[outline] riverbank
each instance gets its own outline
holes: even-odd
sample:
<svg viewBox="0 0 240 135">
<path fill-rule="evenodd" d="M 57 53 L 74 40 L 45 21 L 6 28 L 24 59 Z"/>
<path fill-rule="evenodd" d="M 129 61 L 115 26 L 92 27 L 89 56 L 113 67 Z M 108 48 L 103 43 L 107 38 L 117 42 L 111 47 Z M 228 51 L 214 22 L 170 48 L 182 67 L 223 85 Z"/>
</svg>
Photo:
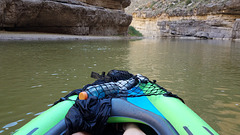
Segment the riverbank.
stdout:
<svg viewBox="0 0 240 135">
<path fill-rule="evenodd" d="M 137 40 L 147 38 L 161 38 L 159 37 L 145 37 L 127 36 L 81 36 L 77 35 L 59 34 L 48 33 L 30 32 L 14 32 L 4 31 L 0 31 L 0 41 L 45 41 L 64 40 Z M 163 38 L 169 38 L 182 39 L 199 40 L 203 40 L 203 39 L 195 37 L 160 37 Z M 233 41 L 240 42 L 240 39 L 234 39 L 236 40 L 231 40 Z M 216 40 L 218 39 L 213 39 Z M 228 40 L 230 40 L 229 38 Z"/>
<path fill-rule="evenodd" d="M 0 31 L 0 41 L 22 40 L 27 41 L 36 41 L 53 40 L 130 40 L 141 39 L 144 37 L 138 37 L 120 36 L 81 36 L 77 35 L 59 34 L 46 33 L 32 32 L 14 32 Z"/>
</svg>

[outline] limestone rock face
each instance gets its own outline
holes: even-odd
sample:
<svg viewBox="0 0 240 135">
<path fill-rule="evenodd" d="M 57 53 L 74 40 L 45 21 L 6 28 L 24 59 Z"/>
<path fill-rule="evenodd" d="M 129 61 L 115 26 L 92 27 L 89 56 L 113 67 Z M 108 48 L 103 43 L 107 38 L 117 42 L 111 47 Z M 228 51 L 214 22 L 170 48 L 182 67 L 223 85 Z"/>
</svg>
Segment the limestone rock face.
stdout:
<svg viewBox="0 0 240 135">
<path fill-rule="evenodd" d="M 194 37 L 208 39 L 239 39 L 239 32 L 240 26 L 239 22 L 240 16 L 240 0 L 222 0 L 200 1 L 192 1 L 189 3 L 185 3 L 188 1 L 176 0 L 159 0 L 157 1 L 153 0 L 149 0 L 146 4 L 140 5 L 133 13 L 133 20 L 132 25 L 138 30 L 145 36 L 157 37 L 161 36 L 168 37 Z M 154 28 L 155 32 L 150 35 L 149 32 L 149 28 Z M 152 26 L 147 26 L 150 24 L 156 24 L 155 28 Z M 143 1 L 145 0 L 132 0 L 133 4 L 136 1 Z M 130 5 L 127 9 L 132 7 Z"/>
<path fill-rule="evenodd" d="M 228 16 L 203 16 L 209 19 L 200 18 L 192 19 L 194 18 L 189 18 L 183 19 L 179 18 L 179 20 L 169 21 L 170 20 L 162 21 L 158 21 L 158 25 L 160 29 L 160 36 L 164 36 L 171 37 L 175 36 L 195 37 L 209 39 L 231 39 L 233 38 L 232 33 L 233 27 L 231 26 L 235 23 L 235 19 Z"/>
<path fill-rule="evenodd" d="M 102 2 L 95 0 L 45 0 L 0 0 L 0 28 L 5 30 L 24 31 L 37 31 L 41 32 L 62 33 L 80 35 L 126 35 L 128 27 L 132 20 L 132 16 L 125 14 L 122 9 L 126 6 L 123 2 L 128 2 L 128 0 L 109 0 L 105 1 L 105 6 L 103 1 L 102 5 L 98 5 Z"/>
<path fill-rule="evenodd" d="M 115 9 L 119 9 L 121 10 L 127 7 L 131 4 L 131 1 L 129 0 L 78 0 L 80 1 L 91 5 L 98 6 L 106 8 Z"/>
<path fill-rule="evenodd" d="M 234 24 L 233 28 L 233 32 L 232 35 L 234 39 L 240 39 L 240 19 L 237 19 Z"/>
</svg>

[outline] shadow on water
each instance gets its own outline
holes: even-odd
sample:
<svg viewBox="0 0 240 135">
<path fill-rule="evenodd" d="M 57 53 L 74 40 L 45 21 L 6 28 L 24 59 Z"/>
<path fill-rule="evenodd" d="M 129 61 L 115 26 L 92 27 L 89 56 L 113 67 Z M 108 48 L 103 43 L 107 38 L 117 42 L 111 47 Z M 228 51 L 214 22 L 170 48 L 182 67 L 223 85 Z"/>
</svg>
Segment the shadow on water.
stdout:
<svg viewBox="0 0 240 135">
<path fill-rule="evenodd" d="M 192 109 L 220 134 L 237 134 L 240 130 L 240 85 L 240 46 L 236 43 L 228 41 L 204 40 L 143 39 L 145 40 L 128 41 L 124 40 L 110 41 L 45 41 L 33 42 L 29 41 L 9 42 L 0 42 L 0 103 L 0 120 L 0 133 L 7 134 L 11 133 L 48 108 L 55 101 L 74 89 L 81 88 L 85 85 L 94 81 L 90 76 L 91 71 L 100 72 L 115 69 L 128 70 L 134 74 L 140 73 L 148 77 L 152 80 L 155 79 L 162 86 L 183 98 L 188 106 Z"/>
</svg>

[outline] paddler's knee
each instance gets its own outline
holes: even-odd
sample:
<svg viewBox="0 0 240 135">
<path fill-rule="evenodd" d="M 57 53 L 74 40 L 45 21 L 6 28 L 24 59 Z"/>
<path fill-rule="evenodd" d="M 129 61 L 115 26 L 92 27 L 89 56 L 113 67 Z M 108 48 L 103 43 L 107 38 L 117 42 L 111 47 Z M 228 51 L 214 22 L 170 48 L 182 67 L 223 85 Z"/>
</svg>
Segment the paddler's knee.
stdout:
<svg viewBox="0 0 240 135">
<path fill-rule="evenodd" d="M 90 133 L 84 132 L 79 132 L 72 134 L 73 135 L 92 135 Z"/>
<path fill-rule="evenodd" d="M 123 135 L 147 135 L 135 124 L 131 123 L 127 123 L 124 127 L 125 132 L 124 133 Z"/>
</svg>

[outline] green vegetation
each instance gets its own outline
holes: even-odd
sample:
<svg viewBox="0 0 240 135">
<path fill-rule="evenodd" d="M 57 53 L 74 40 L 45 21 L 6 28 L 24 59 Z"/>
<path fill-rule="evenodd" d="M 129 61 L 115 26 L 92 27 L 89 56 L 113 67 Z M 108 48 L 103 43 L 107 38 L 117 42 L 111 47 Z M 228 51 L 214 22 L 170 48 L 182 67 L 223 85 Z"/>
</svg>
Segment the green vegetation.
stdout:
<svg viewBox="0 0 240 135">
<path fill-rule="evenodd" d="M 190 0 L 186 0 L 185 3 L 185 5 L 187 5 L 193 2 Z"/>
<path fill-rule="evenodd" d="M 151 8 L 153 9 L 153 6 L 158 2 L 156 1 L 152 1 L 150 7 Z"/>
<path fill-rule="evenodd" d="M 143 36 L 142 33 L 141 33 L 132 26 L 129 26 L 128 31 L 128 35 L 133 36 L 142 37 Z"/>
</svg>

